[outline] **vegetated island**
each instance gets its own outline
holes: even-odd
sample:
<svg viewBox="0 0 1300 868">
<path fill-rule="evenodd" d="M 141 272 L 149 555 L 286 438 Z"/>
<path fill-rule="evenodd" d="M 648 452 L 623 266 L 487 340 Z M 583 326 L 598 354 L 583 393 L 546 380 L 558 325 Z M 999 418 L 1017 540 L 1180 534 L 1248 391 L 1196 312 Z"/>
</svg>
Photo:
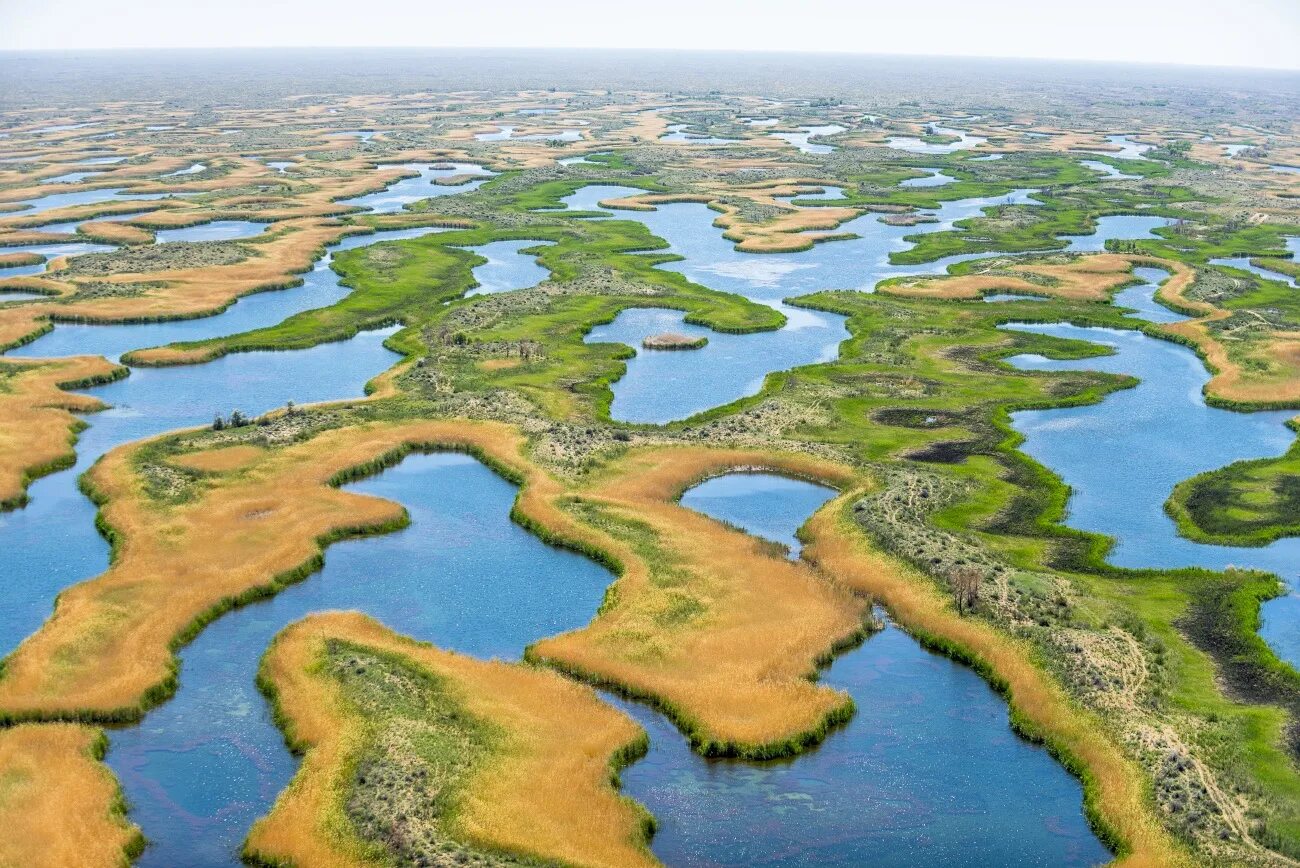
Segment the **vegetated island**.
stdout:
<svg viewBox="0 0 1300 868">
<path fill-rule="evenodd" d="M 642 340 L 642 348 L 650 350 L 693 350 L 703 348 L 708 342 L 708 338 L 704 336 L 694 337 L 675 332 L 666 332 L 649 336 Z"/>
</svg>

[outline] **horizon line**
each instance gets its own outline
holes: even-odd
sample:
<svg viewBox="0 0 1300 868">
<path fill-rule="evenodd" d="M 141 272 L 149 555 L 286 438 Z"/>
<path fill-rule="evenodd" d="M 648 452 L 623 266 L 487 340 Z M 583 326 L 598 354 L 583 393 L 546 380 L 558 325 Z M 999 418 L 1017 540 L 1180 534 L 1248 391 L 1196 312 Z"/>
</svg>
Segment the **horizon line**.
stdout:
<svg viewBox="0 0 1300 868">
<path fill-rule="evenodd" d="M 147 51 L 172 52 L 271 51 L 287 50 L 330 51 L 383 50 L 422 51 L 484 51 L 687 53 L 708 54 L 760 54 L 970 60 L 994 60 L 1065 64 L 1070 63 L 1106 66 L 1129 66 L 1232 70 L 1300 75 L 1300 66 L 1254 66 L 1226 63 L 1207 63 L 1078 57 L 1050 57 L 1038 55 L 967 54 L 939 54 L 898 52 L 766 48 L 740 48 L 585 46 L 526 46 L 478 45 L 474 46 L 370 44 L 364 45 L 326 45 L 287 44 L 281 45 L 164 46 L 160 45 L 138 45 L 47 47 L 0 47 L 0 54 L 53 54 L 83 52 L 108 53 Z"/>
</svg>

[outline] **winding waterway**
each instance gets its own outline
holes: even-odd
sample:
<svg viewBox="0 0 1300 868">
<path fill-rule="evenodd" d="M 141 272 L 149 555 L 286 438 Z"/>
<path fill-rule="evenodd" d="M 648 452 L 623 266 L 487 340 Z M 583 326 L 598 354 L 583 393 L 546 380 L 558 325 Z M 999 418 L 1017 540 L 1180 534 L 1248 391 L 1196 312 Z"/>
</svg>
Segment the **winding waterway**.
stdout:
<svg viewBox="0 0 1300 868">
<path fill-rule="evenodd" d="M 1052 360 L 1031 354 L 1008 360 L 1020 369 L 1040 371 L 1094 370 L 1136 376 L 1141 382 L 1133 389 L 1120 390 L 1094 405 L 1012 413 L 1012 424 L 1026 439 L 1019 448 L 1061 476 L 1072 489 L 1065 524 L 1116 538 L 1107 560 L 1120 567 L 1161 569 L 1197 566 L 1219 571 L 1231 565 L 1277 573 L 1288 585 L 1290 593 L 1264 604 L 1261 634 L 1281 657 L 1300 669 L 1300 538 L 1285 538 L 1259 549 L 1205 544 L 1182 538 L 1162 506 L 1178 482 L 1240 460 L 1281 455 L 1296 437 L 1284 424 L 1296 411 L 1238 412 L 1207 406 L 1201 393 L 1209 375 L 1200 359 L 1188 348 L 1134 331 L 1055 324 L 1017 324 L 1004 328 L 1098 343 L 1114 349 L 1114 355 L 1078 360 Z M 1152 309 L 1140 309 L 1137 317 L 1166 323 L 1184 318 L 1151 302 L 1155 280 L 1142 285 L 1116 301 L 1130 307 L 1139 294 Z"/>
</svg>

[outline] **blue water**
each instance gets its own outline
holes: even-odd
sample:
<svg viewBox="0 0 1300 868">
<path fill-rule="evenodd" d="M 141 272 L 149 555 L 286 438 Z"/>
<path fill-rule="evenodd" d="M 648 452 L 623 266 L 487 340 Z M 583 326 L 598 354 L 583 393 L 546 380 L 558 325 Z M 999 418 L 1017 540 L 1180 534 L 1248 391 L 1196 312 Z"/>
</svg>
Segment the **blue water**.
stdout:
<svg viewBox="0 0 1300 868">
<path fill-rule="evenodd" d="M 500 125 L 497 131 L 474 134 L 477 141 L 494 142 L 511 140 L 520 141 L 549 141 L 553 140 L 565 142 L 580 141 L 583 137 L 583 132 L 578 129 L 565 129 L 552 132 L 520 135 L 515 135 L 515 127 L 507 125 Z"/>
<path fill-rule="evenodd" d="M 1144 282 L 1123 289 L 1113 296 L 1112 303 L 1118 307 L 1132 308 L 1134 312 L 1126 315 L 1131 317 L 1151 322 L 1166 323 L 1177 322 L 1188 318 L 1165 307 L 1155 300 L 1154 295 L 1159 286 L 1170 275 L 1162 269 L 1145 267 L 1133 268 L 1133 274 Z"/>
<path fill-rule="evenodd" d="M 633 308 L 622 311 L 613 322 L 595 327 L 586 338 L 587 343 L 622 343 L 634 348 L 638 355 L 629 361 L 626 374 L 613 386 L 612 418 L 628 422 L 659 423 L 680 419 L 758 392 L 769 372 L 835 359 L 839 342 L 848 337 L 842 317 L 777 304 L 789 320 L 781 330 L 740 335 L 716 332 L 704 327 L 685 323 L 682 312 L 651 308 Z M 640 344 L 645 337 L 665 332 L 681 333 L 693 337 L 708 337 L 708 344 L 702 348 L 668 352 L 643 350 Z"/>
<path fill-rule="evenodd" d="M 156 244 L 174 241 L 200 241 L 231 240 L 250 237 L 260 234 L 269 228 L 270 224 L 231 220 L 215 222 L 177 229 L 160 230 L 155 235 Z M 0 253 L 17 252 L 30 252 L 46 256 L 46 262 L 0 270 L 0 277 L 8 277 L 41 274 L 47 270 L 48 261 L 60 256 L 71 256 L 95 252 L 105 252 L 116 250 L 116 246 L 88 242 L 73 241 L 69 242 L 18 245 L 10 247 L 0 247 Z M 61 224 L 51 224 L 40 227 L 40 231 L 51 233 L 76 233 L 78 225 L 89 220 L 79 220 Z M 93 218 L 101 222 L 123 222 L 136 214 L 99 218 Z"/>
<path fill-rule="evenodd" d="M 945 866 L 1094 865 L 1110 858 L 1083 820 L 1081 786 L 1042 750 L 1016 737 L 1008 725 L 1005 704 L 972 670 L 925 651 L 899 629 L 889 626 L 862 646 L 842 655 L 821 675 L 823 683 L 850 692 L 858 709 L 848 725 L 831 733 L 823 746 L 791 761 L 759 764 L 706 760 L 693 753 L 668 721 L 642 706 L 606 696 L 645 727 L 651 739 L 649 755 L 622 772 L 623 790 L 649 808 L 660 824 L 651 846 L 658 857 L 672 866 L 830 865 Z M 789 543 L 797 527 L 834 492 L 819 486 L 765 474 L 737 474 L 709 481 L 684 494 L 682 504 L 767 538 Z"/>
<path fill-rule="evenodd" d="M 44 179 L 39 183 L 46 184 L 62 184 L 79 182 L 86 178 L 93 177 L 105 174 L 105 172 L 99 171 L 77 171 Z"/>
<path fill-rule="evenodd" d="M 1130 140 L 1126 135 L 1109 135 L 1106 140 L 1119 149 L 1114 151 L 1097 151 L 1093 152 L 1121 159 L 1143 159 L 1146 152 L 1152 150 L 1155 146 Z"/>
<path fill-rule="evenodd" d="M 681 496 L 680 503 L 693 510 L 727 522 L 751 534 L 786 546 L 792 558 L 798 558 L 802 545 L 796 535 L 799 526 L 818 509 L 837 494 L 835 490 L 810 482 L 770 473 L 729 473 L 706 480 L 692 487 Z"/>
<path fill-rule="evenodd" d="M 1005 293 L 995 293 L 982 296 L 982 300 L 987 303 L 1013 302 L 1028 301 L 1044 301 L 1048 300 L 1046 297 L 1040 296 Z"/>
<path fill-rule="evenodd" d="M 678 143 L 708 145 L 723 145 L 735 143 L 740 140 L 694 134 L 687 132 L 688 124 L 674 124 L 668 126 L 666 132 L 660 135 L 659 140 L 666 143 Z"/>
<path fill-rule="evenodd" d="M 0 278 L 4 278 L 40 274 L 46 271 L 49 260 L 63 256 L 71 256 L 94 252 L 106 252 L 116 249 L 111 245 L 74 241 L 74 242 L 30 244 L 0 247 L 0 253 L 12 253 L 23 252 L 39 254 L 47 258 L 45 262 L 28 265 L 16 266 L 0 269 Z"/>
<path fill-rule="evenodd" d="M 1008 360 L 1020 369 L 1049 371 L 1092 370 L 1133 375 L 1141 379 L 1138 387 L 1113 393 L 1097 405 L 1012 413 L 1012 425 L 1026 438 L 1020 449 L 1058 474 L 1071 489 L 1066 525 L 1115 537 L 1108 560 L 1117 566 L 1135 568 L 1171 568 L 1198 566 L 1218 571 L 1230 565 L 1276 572 L 1289 586 L 1289 594 L 1264 604 L 1261 635 L 1283 659 L 1300 668 L 1300 538 L 1283 539 L 1263 548 L 1245 548 L 1200 544 L 1179 536 L 1163 506 L 1177 482 L 1240 460 L 1282 455 L 1295 439 L 1285 424 L 1295 411 L 1237 412 L 1206 406 L 1201 390 L 1210 377 L 1200 359 L 1188 348 L 1132 331 L 1058 324 L 1008 324 L 1005 328 L 1099 343 L 1115 349 L 1115 355 L 1075 361 L 1050 360 L 1034 354 Z"/>
<path fill-rule="evenodd" d="M 207 166 L 202 163 L 193 163 L 188 167 L 169 172 L 162 175 L 159 177 L 169 177 L 182 176 L 199 173 L 206 170 Z"/>
<path fill-rule="evenodd" d="M 338 543 L 328 549 L 324 570 L 268 600 L 227 614 L 209 626 L 181 654 L 180 689 L 174 698 L 150 713 L 140 726 L 112 732 L 107 762 L 118 775 L 135 820 L 152 842 L 138 864 L 145 866 L 237 865 L 237 851 L 253 821 L 267 810 L 298 768 L 254 683 L 261 652 L 279 630 L 312 612 L 334 609 L 361 609 L 403 634 L 478 657 L 518 658 L 526 645 L 539 638 L 583 626 L 597 610 L 611 575 L 588 559 L 546 545 L 507 519 L 516 489 L 467 455 L 416 455 L 378 476 L 347 487 L 349 491 L 392 499 L 408 508 L 412 525 L 397 533 Z"/>
<path fill-rule="evenodd" d="M 983 162 L 1000 160 L 1005 157 L 1005 153 L 995 153 L 982 156 L 969 158 L 971 162 Z"/>
<path fill-rule="evenodd" d="M 1290 286 L 1300 288 L 1300 279 L 1294 278 L 1289 275 L 1255 265 L 1250 261 L 1252 257 L 1244 256 L 1240 257 L 1210 259 L 1210 264 L 1226 266 L 1250 272 L 1267 280 L 1280 281 Z M 1289 252 L 1293 262 L 1300 261 L 1300 236 L 1291 236 L 1286 239 L 1286 248 Z"/>
<path fill-rule="evenodd" d="M 337 252 L 384 241 L 418 237 L 446 230 L 435 227 L 419 227 L 348 237 L 334 247 L 303 276 L 303 286 L 289 290 L 263 292 L 243 297 L 221 314 L 203 318 L 131 325 L 56 324 L 54 330 L 30 343 L 9 352 L 11 356 L 48 357 L 88 354 L 102 355 L 114 361 L 130 350 L 234 334 L 275 325 L 297 312 L 331 305 L 351 292 L 339 284 L 338 275 L 330 268 L 331 256 Z"/>
<path fill-rule="evenodd" d="M 613 322 L 593 328 L 586 341 L 623 343 L 637 350 L 623 377 L 613 384 L 612 419 L 656 424 L 685 418 L 702 411 L 758 392 L 767 373 L 835 358 L 839 343 L 848 336 L 841 316 L 792 307 L 782 299 L 828 289 L 872 290 L 878 281 L 893 276 L 942 273 L 953 263 L 996 254 L 965 254 L 946 257 L 924 265 L 891 265 L 888 257 L 913 246 L 904 236 L 951 229 L 957 221 L 1004 202 L 1031 204 L 1031 191 L 1018 190 L 1005 197 L 948 201 L 937 210 L 935 223 L 911 227 L 891 226 L 869 213 L 845 223 L 839 230 L 858 234 L 858 238 L 819 245 L 798 253 L 757 255 L 738 252 L 713 224 L 716 214 L 700 203 L 661 204 L 655 211 L 609 211 L 619 218 L 641 221 L 685 260 L 662 265 L 710 288 L 731 292 L 777 309 L 789 318 L 784 330 L 732 336 L 685 324 L 682 313 L 653 309 L 624 310 Z M 668 353 L 639 351 L 642 338 L 666 330 L 709 337 L 709 345 L 697 350 Z M 562 201 L 571 210 L 602 211 L 598 202 L 644 192 L 626 187 L 588 185 Z"/>
<path fill-rule="evenodd" d="M 810 193 L 802 193 L 790 196 L 780 196 L 774 197 L 776 201 L 792 204 L 795 199 L 804 200 L 817 200 L 826 201 L 837 200 L 846 198 L 844 188 L 839 186 L 825 185 L 820 192 Z"/>
<path fill-rule="evenodd" d="M 409 204 L 425 199 L 469 191 L 475 189 L 494 174 L 476 164 L 435 162 L 425 163 L 387 164 L 380 167 L 384 169 L 398 168 L 418 172 L 417 176 L 401 179 L 388 186 L 384 190 L 349 199 L 340 200 L 340 204 L 364 208 L 373 213 L 399 213 Z M 449 177 L 458 175 L 483 175 L 482 179 L 453 186 L 432 183 L 434 179 Z"/>
<path fill-rule="evenodd" d="M 606 151 L 604 152 L 597 152 L 590 154 L 576 156 L 559 159 L 557 163 L 564 166 L 577 165 L 599 165 L 598 161 L 593 161 L 588 157 L 611 153 Z"/>
<path fill-rule="evenodd" d="M 1300 167 L 1287 165 L 1279 165 L 1270 165 L 1269 168 L 1274 171 L 1289 174 L 1300 174 Z"/>
<path fill-rule="evenodd" d="M 391 366 L 399 357 L 382 346 L 383 338 L 396 329 L 361 334 L 351 340 L 301 351 L 237 353 L 203 365 L 135 369 L 127 379 L 88 391 L 113 407 L 86 417 L 89 424 L 76 447 L 78 459 L 74 468 L 38 479 L 29 489 L 31 503 L 24 509 L 0 514 L 0 550 L 6 552 L 3 569 L 7 604 L 0 622 L 0 654 L 10 651 L 51 613 L 55 596 L 68 585 L 93 577 L 107 567 L 108 547 L 94 527 L 95 508 L 76 488 L 76 478 L 102 454 L 117 445 L 178 428 L 210 423 L 216 413 L 239 409 L 253 416 L 291 401 L 302 403 L 361 396 L 365 381 Z"/>
<path fill-rule="evenodd" d="M 947 154 L 960 150 L 973 148 L 987 141 L 985 137 L 976 136 L 961 130 L 936 125 L 932 125 L 935 134 L 939 135 L 959 137 L 957 141 L 945 144 L 929 143 L 918 137 L 893 136 L 888 138 L 886 143 L 889 148 L 924 154 Z"/>
<path fill-rule="evenodd" d="M 155 234 L 156 243 L 164 243 L 184 241 L 220 241 L 250 238 L 261 234 L 271 227 L 271 224 L 239 220 L 222 220 L 181 228 L 158 230 Z"/>
<path fill-rule="evenodd" d="M 29 217 L 55 209 L 80 205 L 97 204 L 110 201 L 139 200 L 155 200 L 167 198 L 175 194 L 161 193 L 145 193 L 135 194 L 122 192 L 124 188 L 108 188 L 104 189 L 82 190 L 63 193 L 55 193 L 35 198 L 6 203 L 29 206 L 23 210 L 5 216 L 14 216 Z"/>
<path fill-rule="evenodd" d="M 478 255 L 487 258 L 487 262 L 474 268 L 473 274 L 479 285 L 467 291 L 466 296 L 497 293 L 532 287 L 549 278 L 551 272 L 538 262 L 535 255 L 525 254 L 519 251 L 552 243 L 532 240 L 510 240 L 493 242 L 468 248 Z"/>
<path fill-rule="evenodd" d="M 769 134 L 774 138 L 780 139 L 796 147 L 801 153 L 814 154 L 828 154 L 837 149 L 833 146 L 809 141 L 814 137 L 828 137 L 845 131 L 844 127 L 833 124 L 816 126 L 802 126 L 798 132 L 776 132 Z"/>
<path fill-rule="evenodd" d="M 1079 236 L 1067 236 L 1069 243 L 1066 252 L 1099 252 L 1105 250 L 1107 240 L 1135 240 L 1159 238 L 1153 230 L 1170 225 L 1172 221 L 1167 218 L 1143 215 L 1111 215 L 1097 218 L 1097 228 L 1092 234 Z"/>
<path fill-rule="evenodd" d="M 1101 173 L 1109 180 L 1114 180 L 1135 179 L 1143 176 L 1138 175 L 1133 175 L 1124 173 L 1107 163 L 1095 160 L 1083 160 L 1079 163 L 1088 168 Z"/>
<path fill-rule="evenodd" d="M 899 183 L 899 187 L 916 188 L 922 188 L 943 186 L 955 182 L 956 178 L 945 174 L 939 168 L 924 168 L 920 170 L 932 173 L 925 177 L 905 179 Z"/>
</svg>

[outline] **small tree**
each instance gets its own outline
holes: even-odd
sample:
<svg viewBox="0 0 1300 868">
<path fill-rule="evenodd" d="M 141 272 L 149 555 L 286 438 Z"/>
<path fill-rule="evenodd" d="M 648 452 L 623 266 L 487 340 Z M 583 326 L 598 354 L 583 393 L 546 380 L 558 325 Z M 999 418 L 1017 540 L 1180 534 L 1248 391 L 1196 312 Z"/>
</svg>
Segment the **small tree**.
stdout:
<svg viewBox="0 0 1300 868">
<path fill-rule="evenodd" d="M 965 566 L 953 570 L 949 576 L 950 585 L 956 602 L 959 613 L 964 614 L 973 610 L 978 603 L 980 587 L 983 577 L 982 573 L 973 566 Z"/>
<path fill-rule="evenodd" d="M 230 427 L 241 427 L 247 424 L 248 420 L 240 410 L 237 409 L 232 411 L 229 423 Z"/>
<path fill-rule="evenodd" d="M 215 417 L 211 428 L 215 431 L 222 431 L 225 427 L 225 421 L 222 416 L 218 413 Z"/>
</svg>

